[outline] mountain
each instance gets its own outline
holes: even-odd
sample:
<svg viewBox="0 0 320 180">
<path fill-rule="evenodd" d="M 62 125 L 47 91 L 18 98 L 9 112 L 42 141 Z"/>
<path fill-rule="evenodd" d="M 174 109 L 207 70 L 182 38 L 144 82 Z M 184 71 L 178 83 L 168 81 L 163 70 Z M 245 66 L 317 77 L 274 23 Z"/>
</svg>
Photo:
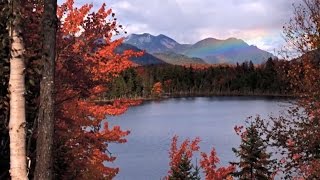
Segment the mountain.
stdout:
<svg viewBox="0 0 320 180">
<path fill-rule="evenodd" d="M 189 48 L 182 52 L 184 54 L 190 57 L 196 57 L 204 59 L 207 63 L 234 63 L 238 62 L 240 63 L 246 61 L 251 61 L 256 64 L 259 64 L 265 61 L 270 57 L 275 57 L 271 53 L 264 51 L 260 49 L 255 46 L 249 45 L 241 39 L 231 38 L 224 40 L 220 40 L 212 38 L 208 38 L 203 40 L 196 43 Z"/>
<path fill-rule="evenodd" d="M 170 53 L 154 53 L 153 55 L 158 58 L 166 62 L 167 63 L 177 65 L 183 65 L 200 64 L 208 64 L 205 61 L 199 58 L 191 58 L 187 56 L 179 54 L 177 54 L 172 52 Z"/>
<path fill-rule="evenodd" d="M 152 55 L 147 52 L 146 52 L 140 57 L 135 57 L 131 58 L 132 62 L 133 62 L 139 65 L 143 65 L 158 64 L 167 64 L 164 61 Z M 129 44 L 124 43 L 117 47 L 116 52 L 122 52 L 126 50 L 141 51 L 143 51 L 142 50 L 136 47 Z"/>
<path fill-rule="evenodd" d="M 231 38 L 225 40 L 221 40 L 213 38 L 208 38 L 200 41 L 192 45 L 190 44 L 181 44 L 171 38 L 164 35 L 153 36 L 153 35 L 146 33 L 142 34 L 134 34 L 130 35 L 125 39 L 125 43 L 130 44 L 139 48 L 145 50 L 150 53 L 172 53 L 184 55 L 190 57 L 200 58 L 211 64 L 218 63 L 234 63 L 238 62 L 251 61 L 256 64 L 259 64 L 265 61 L 270 57 L 274 57 L 271 53 L 264 51 L 260 49 L 255 46 L 249 45 L 241 39 Z"/>
<path fill-rule="evenodd" d="M 126 44 L 130 44 L 139 48 L 145 50 L 150 53 L 155 53 L 172 52 L 176 52 L 174 51 L 179 50 L 181 51 L 190 46 L 177 43 L 174 39 L 173 41 L 173 39 L 161 34 L 157 36 L 154 36 L 150 34 L 146 33 L 143 34 L 132 34 L 125 38 L 125 42 Z"/>
</svg>

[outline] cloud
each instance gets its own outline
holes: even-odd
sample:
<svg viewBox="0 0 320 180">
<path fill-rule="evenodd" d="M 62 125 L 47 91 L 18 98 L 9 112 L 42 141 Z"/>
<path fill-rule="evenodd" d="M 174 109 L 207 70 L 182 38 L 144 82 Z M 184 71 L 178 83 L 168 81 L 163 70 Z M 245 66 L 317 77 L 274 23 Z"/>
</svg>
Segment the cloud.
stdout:
<svg viewBox="0 0 320 180">
<path fill-rule="evenodd" d="M 112 8 L 118 17 L 119 23 L 125 26 L 128 33 L 143 33 L 147 32 L 155 35 L 160 34 L 165 34 L 182 43 L 194 43 L 206 37 L 212 37 L 220 39 L 224 39 L 230 37 L 240 38 L 249 43 L 254 43 L 260 48 L 267 50 L 278 47 L 282 42 L 281 38 L 282 26 L 289 20 L 292 15 L 292 3 L 297 3 L 299 0 L 275 0 L 273 1 L 267 0 L 195 0 L 109 0 L 106 5 Z M 94 5 L 102 4 L 100 0 L 93 0 Z M 81 0 L 78 4 L 86 1 Z M 271 43 L 279 43 L 274 45 Z"/>
</svg>

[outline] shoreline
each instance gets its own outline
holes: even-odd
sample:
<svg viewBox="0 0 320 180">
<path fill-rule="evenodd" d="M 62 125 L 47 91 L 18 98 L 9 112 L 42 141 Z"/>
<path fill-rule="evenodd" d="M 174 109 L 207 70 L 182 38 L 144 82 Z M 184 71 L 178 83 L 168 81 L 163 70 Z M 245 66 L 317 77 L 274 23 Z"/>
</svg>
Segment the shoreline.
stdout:
<svg viewBox="0 0 320 180">
<path fill-rule="evenodd" d="M 105 99 L 95 100 L 95 102 L 105 103 L 109 102 L 113 102 L 114 100 L 121 99 L 127 99 L 141 101 L 159 101 L 168 99 L 173 98 L 188 98 L 205 97 L 209 97 L 207 98 L 214 97 L 244 97 L 269 98 L 288 99 L 293 99 L 297 98 L 297 96 L 288 94 L 289 95 L 282 94 L 262 93 L 235 93 L 191 93 L 193 94 L 185 93 L 177 93 L 173 94 L 164 94 L 160 96 L 146 97 L 125 97 L 114 99 Z"/>
</svg>

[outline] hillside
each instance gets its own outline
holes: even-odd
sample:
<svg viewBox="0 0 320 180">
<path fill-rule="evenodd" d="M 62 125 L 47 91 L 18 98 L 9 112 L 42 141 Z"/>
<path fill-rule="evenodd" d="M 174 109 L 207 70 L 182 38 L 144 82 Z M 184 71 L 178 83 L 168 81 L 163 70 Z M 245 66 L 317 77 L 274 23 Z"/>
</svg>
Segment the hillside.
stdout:
<svg viewBox="0 0 320 180">
<path fill-rule="evenodd" d="M 205 61 L 199 58 L 191 58 L 187 56 L 179 54 L 173 53 L 154 53 L 153 55 L 158 58 L 169 64 L 178 65 L 183 65 L 200 64 L 208 64 Z"/>
<path fill-rule="evenodd" d="M 200 41 L 192 45 L 190 44 L 181 44 L 171 38 L 164 35 L 153 36 L 153 35 L 146 33 L 142 34 L 133 34 L 129 36 L 125 39 L 125 43 L 130 44 L 137 47 L 137 48 L 145 50 L 149 53 L 170 53 L 181 54 L 186 56 L 190 58 L 201 58 L 206 62 L 210 64 L 221 63 L 229 63 L 234 64 L 238 62 L 241 63 L 245 61 L 251 61 L 255 64 L 260 64 L 265 61 L 270 57 L 274 57 L 274 55 L 266 51 L 262 50 L 255 46 L 249 45 L 241 39 L 231 38 L 225 40 L 221 40 L 213 38 L 208 38 Z M 178 59 L 173 61 L 179 61 Z"/>
<path fill-rule="evenodd" d="M 146 33 L 142 34 L 132 34 L 128 36 L 125 40 L 125 44 L 130 44 L 139 48 L 145 50 L 150 53 L 156 53 L 171 52 L 175 52 L 177 48 L 183 50 L 183 45 L 182 45 L 178 43 L 174 40 L 164 35 L 153 36 L 153 35 Z"/>
<path fill-rule="evenodd" d="M 233 63 L 233 64 L 237 62 L 241 63 L 245 61 L 251 61 L 256 64 L 260 64 L 265 61 L 270 57 L 275 57 L 271 53 L 264 51 L 260 49 L 255 46 L 249 45 L 241 39 L 231 38 L 224 40 L 220 40 L 212 38 L 208 38 L 198 42 L 189 48 L 182 52 L 184 54 L 190 57 L 198 57 L 203 59 L 207 62 L 211 64 L 216 63 Z"/>
<path fill-rule="evenodd" d="M 147 52 L 145 52 L 143 56 L 139 57 L 135 57 L 131 58 L 132 62 L 136 63 L 136 64 L 140 65 L 163 64 L 167 64 L 164 61 L 152 55 Z M 130 50 L 137 51 L 142 51 L 142 50 L 136 47 L 129 44 L 122 43 L 117 49 L 118 52 L 123 52 L 121 51 L 132 49 Z"/>
</svg>

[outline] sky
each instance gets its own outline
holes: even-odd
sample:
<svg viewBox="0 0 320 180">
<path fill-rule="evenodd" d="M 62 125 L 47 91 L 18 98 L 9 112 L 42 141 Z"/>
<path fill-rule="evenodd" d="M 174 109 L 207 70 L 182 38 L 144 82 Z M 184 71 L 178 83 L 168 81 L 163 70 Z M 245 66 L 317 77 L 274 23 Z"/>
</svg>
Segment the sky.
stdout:
<svg viewBox="0 0 320 180">
<path fill-rule="evenodd" d="M 278 48 L 284 44 L 282 29 L 283 25 L 288 22 L 293 13 L 293 8 L 292 3 L 296 3 L 301 0 L 107 0 L 103 1 L 99 0 L 79 0 L 75 3 L 79 5 L 86 3 L 92 3 L 96 9 L 104 2 L 115 12 L 119 23 L 123 25 L 129 34 L 134 33 L 140 34 L 143 33 L 149 33 L 154 35 L 163 34 L 168 36 L 180 43 L 194 43 L 205 38 L 211 37 L 219 39 L 226 39 L 232 37 L 242 39 L 251 45 L 255 45 L 262 49 L 275 54 Z"/>
</svg>

